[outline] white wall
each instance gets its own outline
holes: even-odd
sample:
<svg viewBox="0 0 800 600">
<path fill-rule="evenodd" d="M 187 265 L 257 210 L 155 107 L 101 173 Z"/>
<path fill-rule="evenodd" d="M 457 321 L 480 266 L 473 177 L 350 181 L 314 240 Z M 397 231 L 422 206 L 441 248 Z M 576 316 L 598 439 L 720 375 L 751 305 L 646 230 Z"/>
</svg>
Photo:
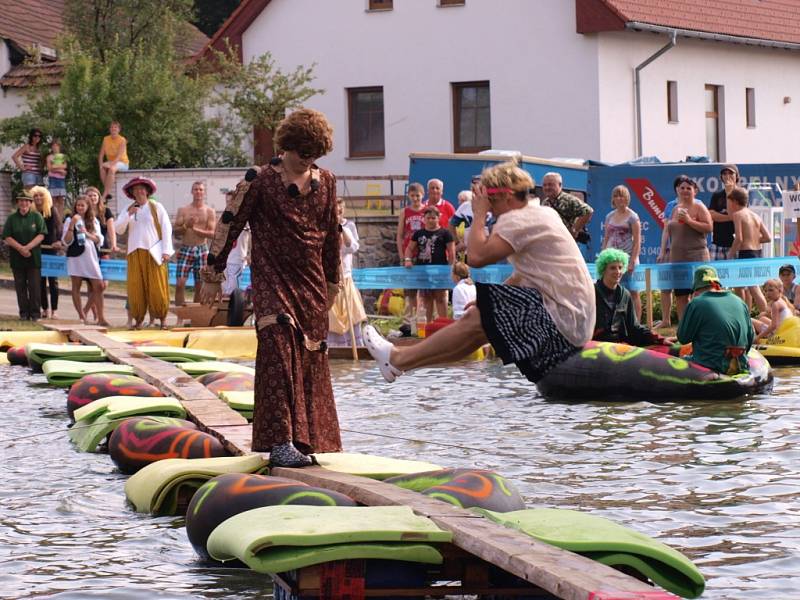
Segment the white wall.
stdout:
<svg viewBox="0 0 800 600">
<path fill-rule="evenodd" d="M 153 169 L 151 170 L 133 170 L 117 174 L 113 196 L 110 207 L 115 214 L 127 208 L 131 201 L 122 193 L 122 187 L 134 177 L 147 177 L 153 180 L 158 188 L 155 196 L 158 201 L 164 205 L 170 216 L 174 217 L 180 207 L 187 205 L 192 201 L 191 188 L 193 181 L 203 181 L 206 185 L 206 203 L 214 208 L 220 214 L 225 208 L 225 193 L 233 189 L 244 176 L 246 169 Z"/>
<path fill-rule="evenodd" d="M 800 151 L 794 139 L 800 125 L 800 53 L 742 45 L 683 38 L 679 37 L 676 46 L 641 71 L 641 84 L 643 119 L 643 155 L 656 155 L 663 160 L 682 160 L 688 155 L 706 155 L 704 88 L 707 84 L 724 86 L 725 136 L 726 160 L 732 162 L 800 162 Z M 635 145 L 633 68 L 668 42 L 667 36 L 649 33 L 616 32 L 598 34 L 599 42 L 601 161 L 618 162 L 633 158 Z M 678 81 L 678 124 L 667 123 L 667 80 Z M 755 88 L 756 128 L 746 128 L 745 91 L 747 87 Z M 783 104 L 784 95 L 793 98 L 790 104 Z"/>
<path fill-rule="evenodd" d="M 490 80 L 493 148 L 518 149 L 529 155 L 596 157 L 600 151 L 597 99 L 597 39 L 575 33 L 574 2 L 565 0 L 468 0 L 463 7 L 437 8 L 437 0 L 397 0 L 391 12 L 367 12 L 367 0 L 339 0 L 330 3 L 311 0 L 273 0 L 243 35 L 244 61 L 270 50 L 280 66 L 289 71 L 297 65 L 317 62 L 315 86 L 326 89 L 326 94 L 309 99 L 307 106 L 323 111 L 335 127 L 335 150 L 320 163 L 342 175 L 407 174 L 409 152 L 453 152 L 451 82 Z M 382 159 L 347 159 L 347 88 L 383 85 L 386 157 Z"/>
</svg>

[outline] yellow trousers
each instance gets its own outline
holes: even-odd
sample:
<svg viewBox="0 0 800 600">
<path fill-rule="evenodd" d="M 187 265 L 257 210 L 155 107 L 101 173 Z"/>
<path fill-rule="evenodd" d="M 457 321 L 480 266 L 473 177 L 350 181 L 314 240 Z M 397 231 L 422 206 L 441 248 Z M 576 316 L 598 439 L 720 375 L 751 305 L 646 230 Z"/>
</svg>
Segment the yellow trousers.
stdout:
<svg viewBox="0 0 800 600">
<path fill-rule="evenodd" d="M 158 265 L 148 251 L 143 249 L 137 249 L 127 255 L 127 285 L 129 308 L 132 318 L 138 323 L 143 321 L 148 311 L 152 319 L 166 319 L 169 307 L 168 271 L 166 262 Z"/>
</svg>

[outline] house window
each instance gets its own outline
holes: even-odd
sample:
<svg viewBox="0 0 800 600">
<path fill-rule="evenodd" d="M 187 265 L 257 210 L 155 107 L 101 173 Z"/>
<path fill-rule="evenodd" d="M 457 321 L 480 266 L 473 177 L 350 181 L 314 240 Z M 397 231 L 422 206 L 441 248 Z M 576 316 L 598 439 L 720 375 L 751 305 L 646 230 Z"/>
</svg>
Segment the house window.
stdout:
<svg viewBox="0 0 800 600">
<path fill-rule="evenodd" d="M 393 0 L 368 0 L 368 10 L 372 11 L 387 10 L 393 10 Z"/>
<path fill-rule="evenodd" d="M 746 88 L 746 126 L 749 128 L 756 128 L 755 103 L 755 92 L 754 88 Z"/>
<path fill-rule="evenodd" d="M 678 123 L 678 98 L 677 81 L 667 81 L 667 96 L 668 118 L 668 123 Z"/>
<path fill-rule="evenodd" d="M 709 159 L 713 162 L 718 162 L 720 159 L 720 130 L 719 93 L 719 86 L 713 85 L 705 85 L 705 106 L 706 152 Z"/>
<path fill-rule="evenodd" d="M 348 88 L 349 146 L 349 157 L 381 157 L 385 156 L 383 87 Z"/>
<path fill-rule="evenodd" d="M 473 153 L 491 148 L 490 99 L 490 89 L 488 80 L 483 82 L 453 83 L 454 145 L 454 153 Z"/>
<path fill-rule="evenodd" d="M 464 6 L 466 1 L 467 0 L 439 0 L 438 4 L 440 7 L 455 6 Z"/>
</svg>

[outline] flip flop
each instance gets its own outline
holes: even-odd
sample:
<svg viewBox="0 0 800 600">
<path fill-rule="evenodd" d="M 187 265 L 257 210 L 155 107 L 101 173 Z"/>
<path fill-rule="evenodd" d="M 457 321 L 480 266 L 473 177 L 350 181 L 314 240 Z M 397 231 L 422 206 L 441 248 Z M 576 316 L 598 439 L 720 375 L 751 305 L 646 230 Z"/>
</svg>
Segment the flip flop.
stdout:
<svg viewBox="0 0 800 600">
<path fill-rule="evenodd" d="M 381 373 L 385 380 L 390 383 L 394 382 L 403 372 L 390 364 L 389 360 L 391 351 L 395 347 L 392 343 L 382 337 L 372 325 L 367 325 L 362 328 L 362 336 L 366 347 L 371 355 L 377 362 Z"/>
</svg>

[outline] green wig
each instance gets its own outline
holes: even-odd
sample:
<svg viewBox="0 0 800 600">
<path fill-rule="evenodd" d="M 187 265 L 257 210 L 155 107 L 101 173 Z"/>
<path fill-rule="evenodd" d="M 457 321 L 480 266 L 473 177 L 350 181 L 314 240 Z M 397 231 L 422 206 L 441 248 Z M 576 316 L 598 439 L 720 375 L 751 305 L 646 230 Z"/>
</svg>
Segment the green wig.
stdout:
<svg viewBox="0 0 800 600">
<path fill-rule="evenodd" d="M 623 271 L 627 269 L 629 258 L 626 252 L 613 248 L 607 248 L 598 254 L 595 264 L 598 278 L 602 278 L 606 267 L 611 263 L 617 262 L 622 263 Z"/>
</svg>

